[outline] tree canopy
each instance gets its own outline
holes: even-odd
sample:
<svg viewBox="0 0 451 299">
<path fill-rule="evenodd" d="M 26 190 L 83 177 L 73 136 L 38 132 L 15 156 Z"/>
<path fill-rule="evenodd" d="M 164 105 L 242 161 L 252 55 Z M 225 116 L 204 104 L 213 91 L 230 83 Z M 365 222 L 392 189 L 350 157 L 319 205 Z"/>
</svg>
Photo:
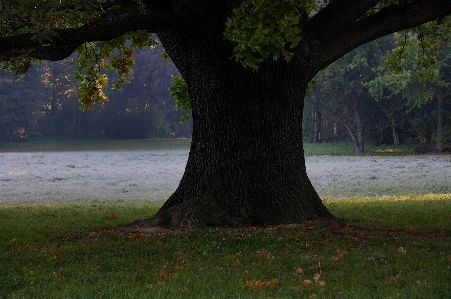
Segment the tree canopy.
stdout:
<svg viewBox="0 0 451 299">
<path fill-rule="evenodd" d="M 191 31 L 201 37 L 205 30 L 217 30 L 217 25 L 205 23 L 203 29 L 189 22 L 193 16 L 210 20 L 202 14 L 215 14 L 211 6 L 222 5 L 227 9 L 233 8 L 228 16 L 224 31 L 218 33 L 234 44 L 234 58 L 245 66 L 256 68 L 265 59 L 290 59 L 295 53 L 294 49 L 308 32 L 310 53 L 316 56 L 317 65 L 311 71 L 312 78 L 318 71 L 359 45 L 392 32 L 410 28 L 437 19 L 434 26 L 422 26 L 421 35 L 437 38 L 438 27 L 451 10 L 449 1 L 443 0 L 294 0 L 268 1 L 264 0 L 224 1 L 182 1 L 160 0 L 116 0 L 24 1 L 1 1 L 0 6 L 0 59 L 4 68 L 12 69 L 16 73 L 24 73 L 31 67 L 34 60 L 62 60 L 77 51 L 78 55 L 76 77 L 81 83 L 78 93 L 82 108 L 87 109 L 106 98 L 101 87 L 109 82 L 102 70 L 115 69 L 119 75 L 115 87 L 124 82 L 134 64 L 132 48 L 142 48 L 156 43 L 152 33 L 166 30 Z M 421 38 L 422 48 L 426 50 L 437 45 L 429 38 Z M 401 52 L 398 57 L 404 58 L 405 53 Z M 432 63 L 423 57 L 423 63 Z M 394 58 L 391 64 L 397 64 Z"/>
</svg>

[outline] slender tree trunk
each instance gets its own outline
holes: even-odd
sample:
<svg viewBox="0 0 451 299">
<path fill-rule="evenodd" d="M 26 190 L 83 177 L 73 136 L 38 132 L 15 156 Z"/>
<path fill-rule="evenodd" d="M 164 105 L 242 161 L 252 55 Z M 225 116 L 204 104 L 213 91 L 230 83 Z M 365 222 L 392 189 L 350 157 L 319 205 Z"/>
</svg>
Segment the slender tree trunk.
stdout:
<svg viewBox="0 0 451 299">
<path fill-rule="evenodd" d="M 338 137 L 340 135 L 339 130 L 339 124 L 336 122 L 334 122 L 334 137 Z"/>
<path fill-rule="evenodd" d="M 393 144 L 395 145 L 399 145 L 401 144 L 400 140 L 400 136 L 398 126 L 396 122 L 396 119 L 394 115 L 392 118 L 392 126 L 393 140 Z"/>
<path fill-rule="evenodd" d="M 360 152 L 357 150 L 359 147 L 359 142 L 363 142 L 363 125 L 361 131 L 357 131 L 357 135 L 355 133 L 351 127 L 351 125 L 344 118 L 339 115 L 334 113 L 325 105 L 323 105 L 322 108 L 328 114 L 336 119 L 338 123 L 341 123 L 349 134 L 349 136 L 354 144 L 356 149 L 356 152 Z M 362 141 L 359 141 L 359 138 L 361 138 L 362 138 Z M 359 133 L 360 134 L 362 135 L 359 137 Z M 361 117 L 357 118 L 360 119 L 360 118 Z M 358 109 L 357 112 L 358 114 Z M 334 126 L 335 128 L 335 123 Z"/>
<path fill-rule="evenodd" d="M 364 151 L 364 125 L 361 119 L 359 109 L 358 100 L 358 96 L 357 92 L 353 91 L 351 94 L 351 98 L 354 117 L 355 125 L 356 123 L 357 133 L 357 138 L 355 144 L 355 148 L 357 153 L 363 153 Z"/>
<path fill-rule="evenodd" d="M 51 103 L 50 112 L 50 116 L 52 119 L 56 116 L 57 108 L 57 75 L 54 73 L 52 76 L 52 88 Z"/>
<path fill-rule="evenodd" d="M 49 128 L 49 133 L 53 136 L 57 135 L 56 134 L 56 130 L 55 121 L 57 110 L 57 98 L 58 72 L 54 69 L 53 68 L 52 77 L 52 91 L 51 95 L 50 114 L 50 120 L 51 128 Z"/>
<path fill-rule="evenodd" d="M 311 142 L 315 143 L 320 142 L 322 138 L 321 137 L 322 134 L 321 129 L 322 131 L 321 123 L 322 121 L 321 112 L 317 111 L 314 114 L 314 132 L 313 141 Z"/>
<path fill-rule="evenodd" d="M 438 88 L 437 101 L 438 102 L 437 107 L 438 111 L 437 116 L 437 130 L 435 151 L 439 153 L 443 151 L 442 144 L 442 138 L 444 122 L 444 99 L 445 89 L 444 87 L 440 87 Z"/>
<path fill-rule="evenodd" d="M 190 40 L 163 31 L 159 36 L 162 42 L 170 41 L 166 49 L 187 82 L 192 106 L 193 130 L 192 142 L 185 172 L 178 188 L 150 221 L 153 226 L 190 228 L 212 225 L 254 225 L 296 223 L 317 219 L 335 219 L 323 204 L 307 176 L 303 150 L 302 129 L 303 101 L 308 79 L 305 74 L 308 64 L 304 59 L 294 59 L 289 63 L 282 61 L 270 61 L 261 66 L 258 72 L 244 68 L 231 59 L 231 49 L 223 50 L 224 46 L 213 46 L 207 42 L 197 40 L 195 44 L 189 44 Z M 181 47 L 172 47 L 178 39 Z"/>
</svg>

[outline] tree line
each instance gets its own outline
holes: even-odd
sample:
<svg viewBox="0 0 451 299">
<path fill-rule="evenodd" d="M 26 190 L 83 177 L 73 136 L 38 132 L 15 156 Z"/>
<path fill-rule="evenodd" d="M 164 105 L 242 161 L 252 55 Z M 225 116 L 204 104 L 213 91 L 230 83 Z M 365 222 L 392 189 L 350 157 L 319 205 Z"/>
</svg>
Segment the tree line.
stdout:
<svg viewBox="0 0 451 299">
<path fill-rule="evenodd" d="M 179 74 L 172 62 L 159 59 L 163 50 L 161 45 L 136 51 L 133 56 L 136 62 L 134 70 L 127 78 L 127 82 L 118 90 L 114 90 L 113 84 L 109 84 L 103 89 L 108 100 L 100 105 L 95 106 L 90 110 L 80 111 L 80 104 L 77 99 L 78 83 L 74 76 L 75 69 L 74 60 L 74 55 L 64 60 L 55 62 L 46 61 L 41 64 L 36 64 L 27 74 L 16 76 L 6 71 L 0 71 L 0 140 L 7 141 L 24 141 L 31 137 L 70 138 L 97 138 L 101 137 L 118 139 L 127 138 L 190 137 L 192 128 L 191 122 L 181 124 L 179 114 L 172 99 L 169 94 L 168 88 L 171 84 L 171 76 Z M 112 78 L 111 82 L 114 81 L 114 74 L 110 74 Z"/>
<path fill-rule="evenodd" d="M 365 143 L 376 145 L 407 145 L 413 147 L 415 152 L 442 151 L 451 149 L 451 88 L 451 51 L 448 44 L 442 44 L 436 53 L 419 53 L 421 49 L 418 44 L 421 38 L 418 33 L 408 32 L 401 32 L 384 37 L 355 49 L 321 71 L 314 79 L 314 85 L 307 94 L 304 112 L 303 133 L 311 142 L 351 140 L 355 146 L 356 152 L 363 152 Z M 430 60 L 427 65 L 422 60 Z"/>
<path fill-rule="evenodd" d="M 416 152 L 439 151 L 451 149 L 451 94 L 450 90 L 451 74 L 451 51 L 447 45 L 442 45 L 435 64 L 428 66 L 429 78 L 422 78 L 419 74 L 422 70 L 414 62 L 418 49 L 415 45 L 419 34 L 407 33 L 396 33 L 369 43 L 352 51 L 323 70 L 315 77 L 313 86 L 307 94 L 304 111 L 303 136 L 312 142 L 337 141 L 353 141 L 357 152 L 363 152 L 365 143 L 376 145 L 407 145 L 415 148 Z M 113 90 L 110 85 L 106 90 L 108 101 L 87 111 L 80 111 L 76 97 L 77 83 L 74 77 L 74 57 L 56 62 L 47 62 L 36 66 L 27 74 L 17 77 L 1 70 L 0 85 L 0 140 L 22 141 L 31 136 L 43 137 L 82 138 L 102 137 L 109 138 L 186 137 L 191 136 L 191 122 L 181 124 L 176 106 L 168 91 L 172 84 L 171 77 L 179 73 L 171 61 L 159 59 L 164 48 L 157 46 L 137 51 L 134 55 L 136 66 L 127 83 L 119 90 Z M 410 58 L 403 61 L 394 55 L 402 39 L 408 41 L 407 50 Z M 402 71 L 396 72 L 389 67 L 390 59 L 398 59 L 403 65 Z M 187 119 L 185 110 L 181 115 Z"/>
</svg>

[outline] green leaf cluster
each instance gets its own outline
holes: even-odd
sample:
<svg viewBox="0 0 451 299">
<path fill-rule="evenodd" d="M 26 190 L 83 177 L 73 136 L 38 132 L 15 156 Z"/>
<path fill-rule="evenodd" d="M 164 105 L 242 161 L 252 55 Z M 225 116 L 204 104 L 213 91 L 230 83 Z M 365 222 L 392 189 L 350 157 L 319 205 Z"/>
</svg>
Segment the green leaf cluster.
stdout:
<svg viewBox="0 0 451 299">
<path fill-rule="evenodd" d="M 399 74 L 405 71 L 404 63 L 413 55 L 414 63 L 418 77 L 420 82 L 435 81 L 439 71 L 437 67 L 437 56 L 440 51 L 450 43 L 451 37 L 449 33 L 451 29 L 451 19 L 448 18 L 426 23 L 413 29 L 400 33 L 396 33 L 394 42 L 396 46 L 389 55 L 386 64 L 386 66 L 397 74 Z"/>
<path fill-rule="evenodd" d="M 78 94 L 77 96 L 79 100 L 81 110 L 92 109 L 93 105 L 98 104 L 107 99 L 105 94 L 102 89 L 108 82 L 108 77 L 106 72 L 113 70 L 119 75 L 115 82 L 111 85 L 116 89 L 120 89 L 120 85 L 126 83 L 127 79 L 125 75 L 129 75 L 132 71 L 135 61 L 133 57 L 134 48 L 154 47 L 158 42 L 152 38 L 152 34 L 145 31 L 136 31 L 138 32 L 129 33 L 115 39 L 109 41 L 93 42 L 82 45 L 77 50 L 78 57 L 76 61 L 76 69 L 75 76 L 80 82 Z"/>
<path fill-rule="evenodd" d="M 374 77 L 367 81 L 362 83 L 363 86 L 367 88 L 369 93 L 372 95 L 375 100 L 379 100 L 392 97 L 403 93 L 406 88 L 408 87 L 411 82 L 412 76 L 412 71 L 410 70 L 407 71 L 394 73 L 395 72 L 389 70 L 385 67 L 384 63 L 381 63 L 375 67 L 371 68 L 374 75 Z"/>
<path fill-rule="evenodd" d="M 177 76 L 173 76 L 171 77 L 173 85 L 169 87 L 170 95 L 175 101 L 177 110 L 181 110 L 180 119 L 180 123 L 184 123 L 189 120 L 189 111 L 191 111 L 191 100 L 188 91 L 188 87 L 185 80 L 181 77 Z"/>
<path fill-rule="evenodd" d="M 92 109 L 93 104 L 97 104 L 103 102 L 107 98 L 103 91 L 102 87 L 108 83 L 108 77 L 104 74 L 100 74 L 100 69 L 93 66 L 86 70 L 84 74 L 77 72 L 75 75 L 76 79 L 80 81 L 79 90 L 77 96 L 79 100 L 80 104 L 80 108 L 84 110 Z"/>
<path fill-rule="evenodd" d="M 19 0 L 15 1 L 7 0 L 2 0 L 0 4 L 0 36 L 7 36 L 26 34 L 32 34 L 34 39 L 43 44 L 51 44 L 53 38 L 57 35 L 56 29 L 76 28 L 95 21 L 109 11 L 121 8 L 109 0 L 67 0 L 63 1 L 57 0 L 31 1 Z M 105 93 L 101 90 L 103 86 L 108 83 L 107 72 L 114 69 L 119 76 L 112 87 L 119 88 L 121 84 L 126 83 L 126 75 L 130 74 L 135 62 L 132 57 L 133 49 L 154 46 L 156 42 L 151 33 L 145 31 L 129 32 L 122 36 L 109 41 L 96 41 L 87 43 L 79 47 L 76 51 L 78 58 L 76 62 L 76 72 L 75 76 L 80 82 L 78 98 L 82 109 L 91 109 L 93 105 L 106 99 Z M 22 56 L 9 59 L 1 59 L 1 68 L 11 70 L 16 74 L 25 74 L 38 60 L 31 58 L 26 52 Z M 137 0 L 133 0 L 132 2 L 141 3 Z"/>
<path fill-rule="evenodd" d="M 51 41 L 52 36 L 55 36 L 55 29 L 71 28 L 75 28 L 94 20 L 103 14 L 102 7 L 108 4 L 109 0 L 67 0 L 63 1 L 55 0 L 47 0 L 41 1 L 35 0 L 29 1 L 21 0 L 17 1 L 3 0 L 0 4 L 2 25 L 0 29 L 1 36 L 24 33 L 34 33 L 36 39 L 42 42 Z"/>
<path fill-rule="evenodd" d="M 27 73 L 29 69 L 33 66 L 33 63 L 37 62 L 41 62 L 37 60 L 27 56 L 23 56 L 23 57 L 16 58 L 12 58 L 8 61 L 4 61 L 0 62 L 0 65 L 1 69 L 6 70 L 10 70 L 15 75 L 21 75 Z"/>
<path fill-rule="evenodd" d="M 256 69 L 263 60 L 270 58 L 276 60 L 282 57 L 288 61 L 294 54 L 293 50 L 299 43 L 301 39 L 300 32 L 301 34 L 300 21 L 301 15 L 310 11 L 315 7 L 312 0 L 282 0 L 278 1 L 266 0 L 244 0 L 238 8 L 234 9 L 233 16 L 227 20 L 224 34 L 226 38 L 234 43 L 234 58 L 245 67 L 250 67 Z"/>
</svg>

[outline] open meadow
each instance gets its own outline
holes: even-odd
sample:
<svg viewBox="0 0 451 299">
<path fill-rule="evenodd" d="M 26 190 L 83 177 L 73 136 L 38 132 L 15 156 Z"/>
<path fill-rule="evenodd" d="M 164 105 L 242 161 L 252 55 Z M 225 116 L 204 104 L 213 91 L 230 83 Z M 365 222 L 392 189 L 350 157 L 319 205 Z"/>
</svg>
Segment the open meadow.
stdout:
<svg viewBox="0 0 451 299">
<path fill-rule="evenodd" d="M 359 156 L 352 155 L 352 147 L 332 148 L 325 144 L 305 146 L 307 172 L 315 188 L 333 213 L 348 223 L 345 228 L 310 222 L 291 227 L 244 228 L 238 229 L 206 229 L 188 232 L 178 231 L 147 235 L 126 230 L 121 225 L 151 216 L 176 187 L 183 173 L 189 149 L 189 140 L 73 142 L 48 142 L 0 146 L 0 276 L 0 298 L 410 298 L 451 298 L 451 157 L 402 155 L 403 150 L 389 149 L 372 149 L 371 155 Z"/>
<path fill-rule="evenodd" d="M 137 141 L 125 142 L 114 141 L 94 144 L 92 150 L 88 144 L 66 144 L 62 151 L 55 151 L 56 147 L 50 144 L 45 147 L 39 144 L 29 148 L 18 147 L 15 152 L 0 151 L 0 203 L 93 203 L 133 203 L 160 202 L 166 199 L 176 188 L 183 174 L 189 151 L 189 140 L 148 140 L 147 143 Z M 321 197 L 338 199 L 351 197 L 433 194 L 444 194 L 451 193 L 451 156 L 395 156 L 315 155 L 315 149 L 309 149 L 306 159 L 307 172 L 314 186 Z"/>
</svg>

